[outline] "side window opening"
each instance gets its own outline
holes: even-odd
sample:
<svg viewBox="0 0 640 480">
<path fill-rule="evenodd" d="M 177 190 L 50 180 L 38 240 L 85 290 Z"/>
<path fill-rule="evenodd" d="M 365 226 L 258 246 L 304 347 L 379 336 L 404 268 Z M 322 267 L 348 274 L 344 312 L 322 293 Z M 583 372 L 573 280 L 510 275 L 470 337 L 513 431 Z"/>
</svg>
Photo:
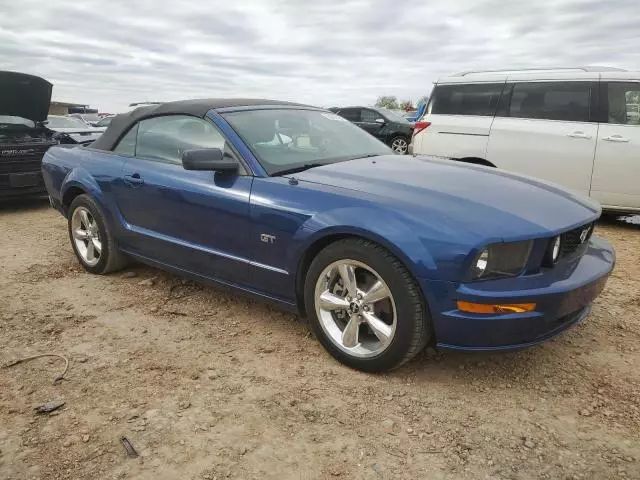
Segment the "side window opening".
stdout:
<svg viewBox="0 0 640 480">
<path fill-rule="evenodd" d="M 361 116 L 360 121 L 366 123 L 373 123 L 375 122 L 377 118 L 382 118 L 379 114 L 372 110 L 366 109 L 362 109 L 361 112 Z"/>
<path fill-rule="evenodd" d="M 139 124 L 135 124 L 120 140 L 116 146 L 113 151 L 118 154 L 130 156 L 135 156 L 136 146 L 136 141 L 138 129 Z"/>
<path fill-rule="evenodd" d="M 192 149 L 218 148 L 232 156 L 231 149 L 227 145 L 226 140 L 212 123 L 200 118 L 182 115 L 172 115 L 142 120 L 139 124 L 135 156 L 173 164 L 181 164 L 184 151 Z"/>
<path fill-rule="evenodd" d="M 339 115 L 348 120 L 352 122 L 359 122 L 360 120 L 361 112 L 360 114 L 360 109 L 354 108 L 349 108 L 345 109 L 342 109 L 339 111 Z"/>
<path fill-rule="evenodd" d="M 612 124 L 635 125 L 640 125 L 640 83 L 627 83 L 611 82 L 608 86 L 608 123 Z"/>
<path fill-rule="evenodd" d="M 591 102 L 593 85 L 589 82 L 524 82 L 514 84 L 508 109 L 508 117 L 583 122 L 589 122 L 591 117 Z"/>
<path fill-rule="evenodd" d="M 491 83 L 489 84 L 469 84 L 439 85 L 435 87 L 427 109 L 430 114 L 454 115 L 495 116 L 498 101 L 504 87 L 504 83 Z"/>
</svg>

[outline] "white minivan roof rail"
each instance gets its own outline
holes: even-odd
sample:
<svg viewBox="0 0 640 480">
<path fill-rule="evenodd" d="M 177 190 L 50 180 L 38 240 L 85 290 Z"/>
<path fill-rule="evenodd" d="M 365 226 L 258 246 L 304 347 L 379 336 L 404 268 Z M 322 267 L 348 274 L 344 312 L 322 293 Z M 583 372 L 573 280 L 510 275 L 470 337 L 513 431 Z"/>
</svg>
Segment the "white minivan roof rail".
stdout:
<svg viewBox="0 0 640 480">
<path fill-rule="evenodd" d="M 586 72 L 604 72 L 617 71 L 624 72 L 628 70 L 614 67 L 596 66 L 585 66 L 581 67 L 542 67 L 536 68 L 514 69 L 481 70 L 479 71 L 467 71 L 454 74 L 453 76 L 465 76 L 474 74 L 495 73 L 501 73 L 505 74 L 512 73 L 541 72 L 547 72 L 570 71 L 576 70 Z"/>
</svg>

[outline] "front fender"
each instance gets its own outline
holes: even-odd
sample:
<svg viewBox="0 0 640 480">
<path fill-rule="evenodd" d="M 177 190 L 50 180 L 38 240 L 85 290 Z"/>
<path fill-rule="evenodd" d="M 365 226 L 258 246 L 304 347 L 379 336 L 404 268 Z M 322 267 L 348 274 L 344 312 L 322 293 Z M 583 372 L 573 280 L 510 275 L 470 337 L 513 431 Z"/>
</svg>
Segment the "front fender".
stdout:
<svg viewBox="0 0 640 480">
<path fill-rule="evenodd" d="M 436 274 L 437 266 L 432 255 L 424 241 L 418 234 L 419 230 L 408 220 L 395 212 L 385 211 L 363 207 L 348 207 L 335 209 L 316 214 L 307 220 L 295 234 L 293 245 L 297 246 L 293 253 L 294 263 L 298 265 L 307 251 L 312 248 L 314 244 L 328 237 L 351 235 L 368 239 L 385 247 L 401 260 L 416 278 L 433 278 Z"/>
</svg>

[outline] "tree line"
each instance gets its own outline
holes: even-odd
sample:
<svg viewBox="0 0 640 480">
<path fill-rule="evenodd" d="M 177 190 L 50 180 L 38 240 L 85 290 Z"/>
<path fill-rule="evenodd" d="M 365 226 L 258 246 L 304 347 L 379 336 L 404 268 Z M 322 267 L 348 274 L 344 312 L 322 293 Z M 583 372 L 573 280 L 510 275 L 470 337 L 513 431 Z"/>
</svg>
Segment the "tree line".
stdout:
<svg viewBox="0 0 640 480">
<path fill-rule="evenodd" d="M 417 105 L 421 103 L 420 102 L 428 100 L 428 96 L 424 96 L 419 99 L 415 106 L 411 100 L 398 101 L 397 96 L 379 96 L 375 104 L 376 107 L 385 108 L 393 110 L 400 110 L 409 111 L 417 109 Z"/>
</svg>

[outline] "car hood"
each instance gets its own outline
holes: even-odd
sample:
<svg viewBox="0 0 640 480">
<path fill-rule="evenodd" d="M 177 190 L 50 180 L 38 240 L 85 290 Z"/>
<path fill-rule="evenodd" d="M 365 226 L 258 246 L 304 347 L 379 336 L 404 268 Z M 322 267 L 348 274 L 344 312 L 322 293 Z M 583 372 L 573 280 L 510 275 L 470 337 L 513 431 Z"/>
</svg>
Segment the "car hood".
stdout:
<svg viewBox="0 0 640 480">
<path fill-rule="evenodd" d="M 30 75 L 14 72 L 0 71 L 0 115 L 15 116 L 26 118 L 35 122 L 40 122 L 45 121 L 49 110 L 52 89 L 52 84 L 42 78 Z"/>
<path fill-rule="evenodd" d="M 399 214 L 408 215 L 423 222 L 437 221 L 448 225 L 453 232 L 461 228 L 484 238 L 488 237 L 506 240 L 513 240 L 553 234 L 595 220 L 600 214 L 599 204 L 552 184 L 493 168 L 425 157 L 386 155 L 341 162 L 315 168 L 293 175 L 296 179 L 366 193 L 379 203 L 390 206 Z"/>
<path fill-rule="evenodd" d="M 62 133 L 79 133 L 96 134 L 96 133 L 100 134 L 104 131 L 98 128 L 90 127 L 83 127 L 47 127 L 51 130 Z"/>
</svg>

